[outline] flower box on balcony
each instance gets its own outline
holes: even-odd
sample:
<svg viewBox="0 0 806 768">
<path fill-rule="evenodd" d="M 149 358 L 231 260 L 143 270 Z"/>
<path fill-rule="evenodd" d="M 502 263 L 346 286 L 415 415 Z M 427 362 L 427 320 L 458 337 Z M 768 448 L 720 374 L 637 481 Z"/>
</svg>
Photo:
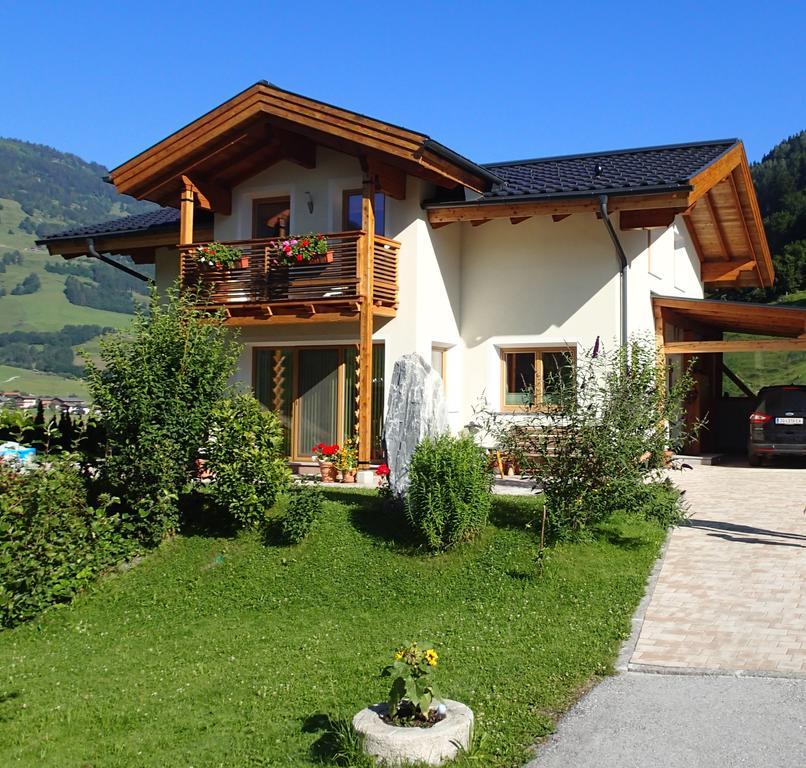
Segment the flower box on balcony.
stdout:
<svg viewBox="0 0 806 768">
<path fill-rule="evenodd" d="M 332 263 L 334 259 L 334 253 L 328 246 L 328 240 L 323 234 L 311 234 L 301 235 L 276 242 L 274 248 L 278 262 L 282 265 L 293 266 L 303 266 L 311 264 L 319 264 Z"/>
<path fill-rule="evenodd" d="M 198 247 L 195 251 L 195 259 L 202 268 L 210 269 L 227 270 L 237 268 L 248 268 L 248 258 L 240 249 L 218 242 L 213 242 Z"/>
</svg>

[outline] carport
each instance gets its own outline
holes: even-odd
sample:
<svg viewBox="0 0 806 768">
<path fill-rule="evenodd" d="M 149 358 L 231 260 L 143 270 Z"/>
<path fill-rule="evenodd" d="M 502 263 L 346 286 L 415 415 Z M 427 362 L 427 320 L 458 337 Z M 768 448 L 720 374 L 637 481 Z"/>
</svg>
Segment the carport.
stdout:
<svg viewBox="0 0 806 768">
<path fill-rule="evenodd" d="M 690 423 L 705 419 L 708 425 L 688 450 L 694 454 L 715 452 L 736 453 L 744 452 L 747 438 L 747 423 L 756 395 L 723 361 L 723 352 L 796 351 L 806 353 L 806 308 L 787 307 L 717 300 L 652 296 L 656 339 L 659 348 L 672 364 L 672 375 L 686 369 L 694 359 L 693 374 L 696 383 L 687 405 L 686 420 Z M 722 390 L 723 375 L 727 376 L 743 392 L 744 397 L 726 397 Z M 749 334 L 765 338 L 724 339 L 725 332 Z M 776 382 L 784 385 L 792 382 Z"/>
</svg>

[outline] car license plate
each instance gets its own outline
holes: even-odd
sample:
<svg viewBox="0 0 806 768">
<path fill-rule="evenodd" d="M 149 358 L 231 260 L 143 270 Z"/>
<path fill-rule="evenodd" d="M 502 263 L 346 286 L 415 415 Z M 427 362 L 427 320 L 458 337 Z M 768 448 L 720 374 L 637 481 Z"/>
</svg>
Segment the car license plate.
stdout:
<svg viewBox="0 0 806 768">
<path fill-rule="evenodd" d="M 785 425 L 800 425 L 804 424 L 804 417 L 776 417 L 775 422 L 776 424 Z"/>
</svg>

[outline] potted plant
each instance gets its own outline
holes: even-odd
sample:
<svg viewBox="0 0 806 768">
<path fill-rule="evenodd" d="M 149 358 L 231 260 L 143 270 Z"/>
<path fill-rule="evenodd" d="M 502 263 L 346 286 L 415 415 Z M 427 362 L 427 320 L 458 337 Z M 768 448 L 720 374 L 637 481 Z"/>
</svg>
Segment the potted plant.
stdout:
<svg viewBox="0 0 806 768">
<path fill-rule="evenodd" d="M 415 642 L 396 651 L 391 664 L 384 668 L 382 674 L 392 678 L 392 685 L 386 702 L 364 709 L 353 718 L 353 727 L 362 739 L 364 750 L 386 766 L 419 762 L 429 765 L 439 765 L 456 757 L 460 750 L 468 750 L 472 738 L 473 714 L 469 708 L 459 702 L 443 699 L 436 689 L 433 678 L 438 662 L 438 655 L 435 649 L 427 644 L 420 646 Z"/>
<path fill-rule="evenodd" d="M 339 452 L 339 444 L 334 444 L 330 445 L 320 442 L 312 448 L 313 460 L 318 461 L 321 477 L 324 482 L 335 482 L 337 469 L 334 464 Z"/>
<path fill-rule="evenodd" d="M 280 264 L 293 266 L 297 265 L 331 263 L 333 259 L 333 251 L 328 249 L 328 240 L 323 234 L 308 233 L 310 234 L 300 235 L 276 242 L 274 247 L 278 252 L 278 260 Z"/>
<path fill-rule="evenodd" d="M 341 475 L 341 481 L 345 483 L 355 483 L 358 464 L 358 456 L 356 443 L 352 438 L 347 438 L 338 452 L 335 463 L 335 467 Z"/>
<path fill-rule="evenodd" d="M 238 248 L 219 242 L 212 242 L 207 244 L 198 246 L 195 251 L 195 259 L 202 267 L 219 269 L 248 268 L 248 257 Z"/>
</svg>

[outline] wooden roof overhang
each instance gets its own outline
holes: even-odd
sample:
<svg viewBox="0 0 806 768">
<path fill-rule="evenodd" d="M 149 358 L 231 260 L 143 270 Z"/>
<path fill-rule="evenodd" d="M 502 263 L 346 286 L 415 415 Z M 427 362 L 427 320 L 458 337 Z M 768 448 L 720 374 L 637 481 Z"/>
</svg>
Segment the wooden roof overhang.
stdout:
<svg viewBox="0 0 806 768">
<path fill-rule="evenodd" d="M 702 171 L 676 187 L 654 190 L 608 191 L 608 211 L 619 213 L 619 223 L 622 230 L 664 227 L 671 225 L 678 214 L 682 216 L 701 263 L 702 280 L 708 288 L 734 287 L 770 287 L 774 280 L 774 269 L 743 144 L 739 141 Z M 493 219 L 509 218 L 515 224 L 533 216 L 550 215 L 557 221 L 575 213 L 599 213 L 598 191 L 584 194 L 514 198 L 507 200 L 489 199 L 454 203 L 432 203 L 427 206 L 429 222 L 436 227 L 463 221 L 478 225 Z"/>
<path fill-rule="evenodd" d="M 316 146 L 322 146 L 359 157 L 365 169 L 374 176 L 381 191 L 398 198 L 405 196 L 405 174 L 422 177 L 444 188 L 465 187 L 478 191 L 487 190 L 496 179 L 494 175 L 422 134 L 286 91 L 264 82 L 259 82 L 113 170 L 109 177 L 119 192 L 165 205 L 177 207 L 181 191 L 189 180 L 196 189 L 202 208 L 225 214 L 231 213 L 231 188 L 284 158 L 309 169 L 316 165 Z"/>
<path fill-rule="evenodd" d="M 806 308 L 774 306 L 742 302 L 653 296 L 652 302 L 656 320 L 675 327 L 693 331 L 706 339 L 695 341 L 677 341 L 662 339 L 664 354 L 689 354 L 740 351 L 806 351 Z M 720 340 L 723 332 L 731 332 L 776 337 L 771 339 Z"/>
</svg>

